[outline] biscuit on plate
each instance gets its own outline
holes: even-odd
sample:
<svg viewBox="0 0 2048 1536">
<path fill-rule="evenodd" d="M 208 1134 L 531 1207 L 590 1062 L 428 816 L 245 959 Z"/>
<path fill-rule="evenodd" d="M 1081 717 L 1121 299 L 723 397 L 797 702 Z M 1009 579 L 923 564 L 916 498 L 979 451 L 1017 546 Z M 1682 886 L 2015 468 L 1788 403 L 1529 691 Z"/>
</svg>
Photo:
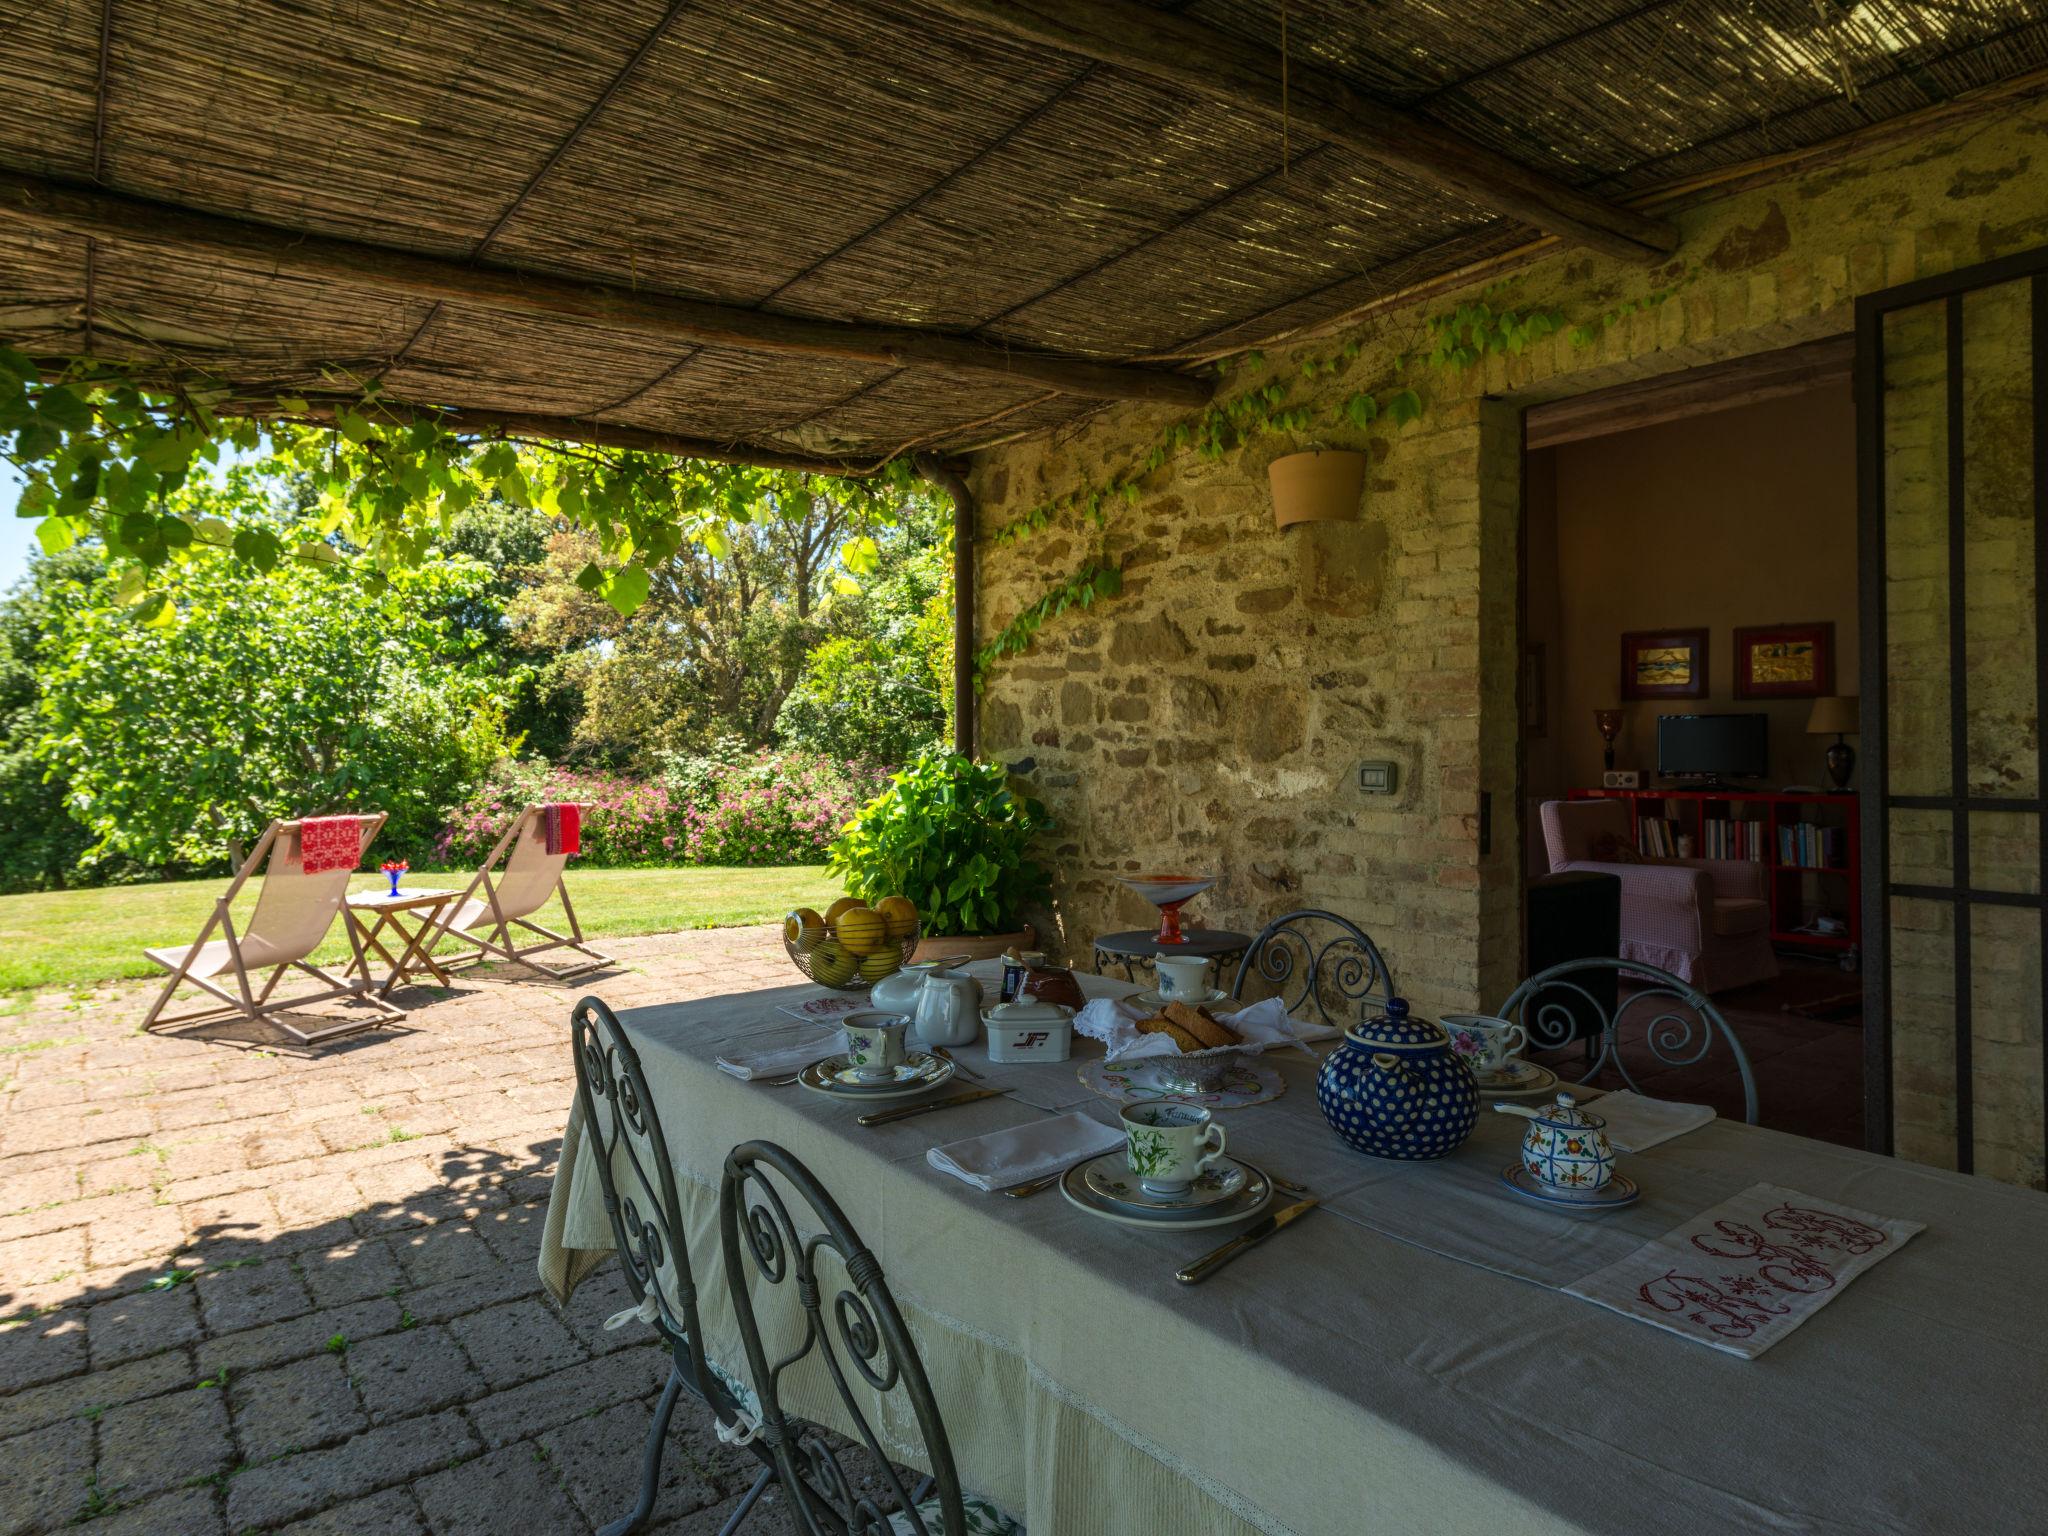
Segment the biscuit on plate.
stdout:
<svg viewBox="0 0 2048 1536">
<path fill-rule="evenodd" d="M 1184 1028 L 1164 1015 L 1159 1015 L 1139 1022 L 1136 1027 L 1140 1033 L 1166 1033 L 1183 1053 L 1191 1054 L 1204 1048 L 1199 1039 Z"/>
<path fill-rule="evenodd" d="M 1242 1037 L 1220 1022 L 1204 1008 L 1176 1002 L 1167 1006 L 1164 1016 L 1200 1042 L 1203 1048 L 1218 1048 L 1242 1043 Z"/>
</svg>

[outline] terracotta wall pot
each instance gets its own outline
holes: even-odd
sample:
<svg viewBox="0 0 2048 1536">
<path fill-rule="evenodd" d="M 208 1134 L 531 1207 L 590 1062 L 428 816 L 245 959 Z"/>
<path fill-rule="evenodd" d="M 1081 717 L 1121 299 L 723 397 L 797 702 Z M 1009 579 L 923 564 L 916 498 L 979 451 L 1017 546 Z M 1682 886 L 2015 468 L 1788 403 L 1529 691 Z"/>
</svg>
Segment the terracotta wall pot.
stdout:
<svg viewBox="0 0 2048 1536">
<path fill-rule="evenodd" d="M 1028 925 L 1020 931 L 996 935 L 974 936 L 928 936 L 921 939 L 913 953 L 912 963 L 964 955 L 969 961 L 999 957 L 1009 949 L 1026 950 L 1036 947 L 1035 929 Z"/>
<path fill-rule="evenodd" d="M 1323 449 L 1284 456 L 1272 462 L 1269 469 L 1276 527 L 1283 529 L 1300 522 L 1357 519 L 1368 460 L 1362 452 Z"/>
</svg>

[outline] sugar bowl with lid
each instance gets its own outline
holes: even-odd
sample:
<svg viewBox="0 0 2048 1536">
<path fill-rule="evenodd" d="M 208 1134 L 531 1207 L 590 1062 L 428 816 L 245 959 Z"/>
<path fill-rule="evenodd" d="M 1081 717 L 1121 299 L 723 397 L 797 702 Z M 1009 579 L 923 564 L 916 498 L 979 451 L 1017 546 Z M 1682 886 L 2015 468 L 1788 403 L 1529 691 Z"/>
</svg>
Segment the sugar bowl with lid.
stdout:
<svg viewBox="0 0 2048 1536">
<path fill-rule="evenodd" d="M 1520 1116 L 1529 1122 L 1522 1141 L 1521 1164 L 1526 1173 L 1540 1186 L 1563 1193 L 1582 1195 L 1603 1189 L 1613 1180 L 1615 1155 L 1605 1131 L 1605 1119 L 1578 1106 L 1571 1093 L 1559 1093 L 1552 1105 L 1534 1106 L 1496 1101 L 1493 1107 L 1498 1112 Z"/>
</svg>

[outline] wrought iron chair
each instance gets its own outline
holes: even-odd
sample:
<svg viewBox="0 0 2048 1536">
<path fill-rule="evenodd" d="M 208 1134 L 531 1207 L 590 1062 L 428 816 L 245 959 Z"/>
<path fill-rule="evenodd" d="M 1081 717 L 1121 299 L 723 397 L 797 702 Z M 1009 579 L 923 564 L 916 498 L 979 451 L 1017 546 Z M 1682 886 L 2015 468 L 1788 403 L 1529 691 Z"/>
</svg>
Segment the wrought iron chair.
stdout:
<svg viewBox="0 0 2048 1536">
<path fill-rule="evenodd" d="M 629 1291 L 639 1306 L 608 1321 L 608 1328 L 636 1319 L 653 1325 L 669 1348 L 673 1364 L 644 1447 L 642 1484 L 635 1508 L 602 1530 L 599 1536 L 623 1536 L 639 1528 L 653 1511 L 672 1413 L 680 1393 L 686 1390 L 712 1410 L 724 1439 L 744 1440 L 755 1403 L 744 1383 L 706 1356 L 673 1168 L 636 1051 L 612 1011 L 596 997 L 584 997 L 572 1011 L 572 1036 L 580 1110 Z M 775 1476 L 775 1465 L 763 1446 L 752 1447 L 763 1464 L 750 1489 L 719 1531 L 726 1536 L 738 1528 Z"/>
<path fill-rule="evenodd" d="M 726 1161 L 720 1201 L 721 1244 L 726 1274 L 760 1405 L 758 1442 L 768 1447 L 800 1529 L 808 1536 L 1024 1536 L 1024 1527 L 987 1500 L 962 1492 L 946 1431 L 926 1373 L 880 1266 L 829 1193 L 797 1158 L 776 1144 L 756 1140 L 735 1148 Z M 786 1373 L 814 1354 L 822 1360 L 848 1422 L 874 1464 L 883 1486 L 879 1497 L 857 1491 L 820 1428 L 786 1413 L 782 1400 Z M 913 1488 L 907 1488 L 864 1414 L 847 1367 L 875 1393 L 907 1398 L 932 1471 Z M 792 1281 L 802 1313 L 802 1337 L 771 1361 L 753 1299 L 753 1275 L 776 1287 Z M 793 1203 L 803 1217 L 804 1234 L 790 1213 Z"/>
<path fill-rule="evenodd" d="M 1503 1006 L 1499 1016 L 1523 1026 L 1531 1049 L 1561 1049 L 1583 1033 L 1582 1021 L 1596 1021 L 1598 1032 L 1587 1038 L 1589 1064 L 1576 1083 L 1588 1083 L 1610 1064 L 1632 1091 L 1643 1092 L 1620 1050 L 1622 1026 L 1639 1009 L 1644 1017 L 1643 1040 L 1653 1059 L 1669 1067 L 1691 1066 L 1703 1061 L 1719 1036 L 1731 1051 L 1743 1085 L 1746 1123 L 1758 1123 L 1758 1099 L 1753 1069 L 1738 1037 L 1708 996 L 1674 974 L 1634 961 L 1595 957 L 1563 961 L 1523 981 Z"/>
<path fill-rule="evenodd" d="M 1368 934 L 1349 920 L 1322 909 L 1303 909 L 1280 916 L 1265 926 L 1241 958 L 1230 990 L 1233 997 L 1243 1000 L 1246 982 L 1255 976 L 1271 984 L 1293 1017 L 1304 1002 L 1312 1003 L 1322 1023 L 1341 1029 L 1353 1021 L 1332 1015 L 1333 1007 L 1340 1015 L 1354 1002 L 1362 1020 L 1376 990 L 1382 1003 L 1393 995 L 1393 981 L 1389 967 Z"/>
</svg>

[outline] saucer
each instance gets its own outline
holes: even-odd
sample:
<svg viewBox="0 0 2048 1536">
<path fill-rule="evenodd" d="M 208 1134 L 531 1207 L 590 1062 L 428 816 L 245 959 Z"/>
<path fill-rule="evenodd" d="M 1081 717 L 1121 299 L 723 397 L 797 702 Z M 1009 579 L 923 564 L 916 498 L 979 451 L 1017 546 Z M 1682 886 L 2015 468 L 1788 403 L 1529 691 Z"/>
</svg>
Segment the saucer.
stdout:
<svg viewBox="0 0 2048 1536">
<path fill-rule="evenodd" d="M 796 1079 L 800 1086 L 831 1098 L 867 1102 L 915 1096 L 942 1085 L 954 1077 L 954 1063 L 915 1050 L 882 1081 L 863 1081 L 855 1076 L 843 1053 L 829 1056 L 804 1068 Z"/>
<path fill-rule="evenodd" d="M 1617 1172 L 1612 1175 L 1607 1185 L 1584 1193 L 1576 1193 L 1541 1185 L 1520 1162 L 1506 1167 L 1501 1172 L 1502 1181 L 1520 1195 L 1546 1205 L 1576 1209 L 1609 1209 L 1629 1205 L 1639 1198 L 1640 1190 L 1633 1180 Z"/>
<path fill-rule="evenodd" d="M 1481 1094 L 1493 1097 L 1512 1098 L 1535 1096 L 1550 1091 L 1560 1081 L 1556 1073 L 1538 1064 L 1525 1061 L 1511 1061 L 1506 1070 L 1497 1076 L 1483 1076 L 1475 1072 L 1475 1082 Z"/>
<path fill-rule="evenodd" d="M 1259 1213 L 1270 1202 L 1274 1187 L 1261 1171 L 1249 1164 L 1241 1165 L 1248 1175 L 1244 1185 L 1236 1194 L 1192 1214 L 1140 1214 L 1140 1207 L 1117 1205 L 1088 1188 L 1082 1171 L 1093 1164 L 1084 1164 L 1067 1170 L 1059 1184 L 1066 1201 L 1088 1214 L 1120 1225 L 1157 1230 L 1189 1230 L 1234 1224 Z M 1109 1155 L 1121 1160 L 1124 1154 L 1120 1151 Z"/>
<path fill-rule="evenodd" d="M 1230 1011 L 1237 1012 L 1236 1001 L 1229 992 L 1219 988 L 1212 988 L 1206 996 L 1197 1000 L 1167 996 L 1156 988 L 1150 988 L 1132 995 L 1128 1001 L 1142 1007 L 1161 1009 L 1173 1002 L 1184 1002 L 1191 1006 L 1212 1008 L 1219 1003 L 1229 1003 L 1233 1005 Z"/>
<path fill-rule="evenodd" d="M 1104 1202 L 1133 1213 L 1184 1218 L 1239 1195 L 1252 1176 L 1246 1165 L 1226 1155 L 1192 1182 L 1188 1189 L 1170 1196 L 1148 1190 L 1129 1169 L 1124 1151 L 1115 1151 L 1082 1165 L 1082 1177 L 1089 1192 Z"/>
</svg>

